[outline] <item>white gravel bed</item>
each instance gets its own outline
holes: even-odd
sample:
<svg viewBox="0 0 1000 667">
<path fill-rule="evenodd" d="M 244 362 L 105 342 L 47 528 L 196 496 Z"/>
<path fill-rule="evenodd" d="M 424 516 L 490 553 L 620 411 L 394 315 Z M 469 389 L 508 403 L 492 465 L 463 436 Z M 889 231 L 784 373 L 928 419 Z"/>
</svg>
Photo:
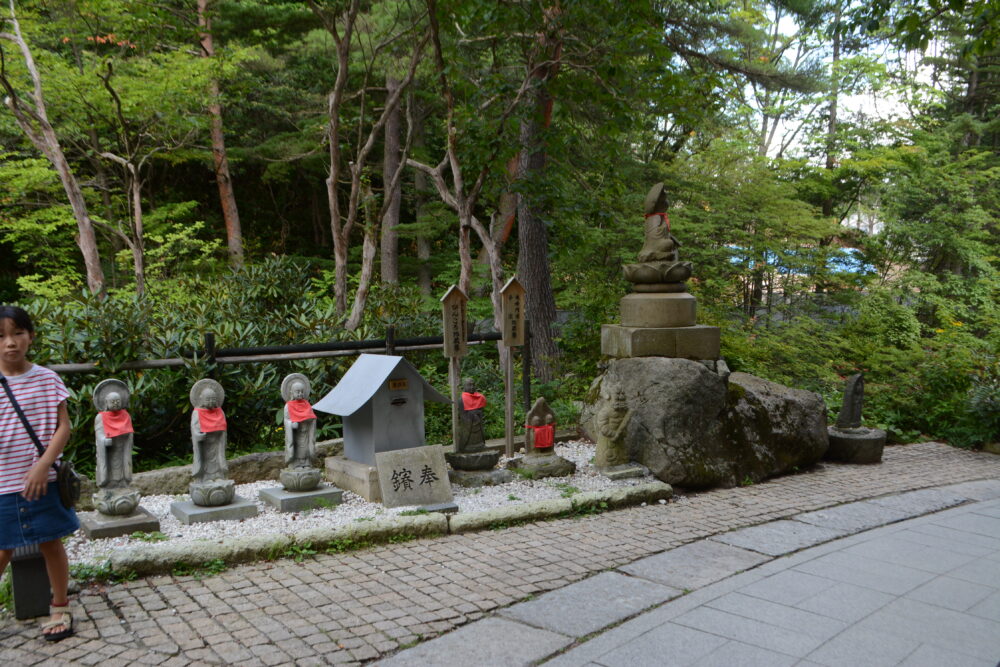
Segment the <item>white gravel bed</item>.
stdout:
<svg viewBox="0 0 1000 667">
<path fill-rule="evenodd" d="M 202 540 L 221 540 L 225 538 L 270 534 L 292 534 L 308 528 L 344 526 L 358 521 L 395 515 L 414 507 L 386 508 L 379 504 L 369 502 L 349 491 L 344 490 L 342 505 L 293 513 L 283 513 L 257 499 L 259 491 L 264 488 L 281 486 L 275 479 L 236 486 L 237 496 L 257 500 L 259 514 L 254 518 L 183 525 L 169 511 L 171 502 L 189 499 L 186 495 L 144 496 L 140 505 L 160 520 L 161 532 L 167 539 L 156 543 L 180 544 Z M 577 471 L 573 476 L 535 480 L 516 479 L 510 483 L 488 487 L 468 488 L 453 485 L 454 501 L 462 513 L 478 512 L 510 505 L 563 497 L 579 492 L 595 491 L 636 485 L 652 481 L 652 476 L 613 481 L 598 473 L 591 462 L 595 452 L 595 444 L 579 441 L 556 444 L 557 454 L 576 463 Z M 115 550 L 139 544 L 155 545 L 149 538 L 143 540 L 130 536 L 90 540 L 80 531 L 65 541 L 70 563 L 104 564 Z M 498 466 L 503 467 L 507 459 L 502 457 Z"/>
</svg>

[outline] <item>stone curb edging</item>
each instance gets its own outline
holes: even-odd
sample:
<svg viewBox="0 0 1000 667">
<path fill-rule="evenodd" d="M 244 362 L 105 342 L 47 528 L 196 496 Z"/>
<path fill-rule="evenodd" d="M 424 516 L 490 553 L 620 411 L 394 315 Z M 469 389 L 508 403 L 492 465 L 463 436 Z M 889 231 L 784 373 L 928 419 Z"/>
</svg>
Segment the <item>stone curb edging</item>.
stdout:
<svg viewBox="0 0 1000 667">
<path fill-rule="evenodd" d="M 395 537 L 429 537 L 447 534 L 458 534 L 536 520 L 555 518 L 576 512 L 622 508 L 671 498 L 674 490 L 664 482 L 652 482 L 636 486 L 576 494 L 569 498 L 546 500 L 473 513 L 447 515 L 436 513 L 413 515 L 401 515 L 333 528 L 313 528 L 290 534 L 276 534 L 226 539 L 221 541 L 203 540 L 175 545 L 138 546 L 116 551 L 109 559 L 111 570 L 117 572 L 133 572 L 141 576 L 168 574 L 178 566 L 199 566 L 210 561 L 221 561 L 229 565 L 283 557 L 296 547 L 318 549 L 340 542 L 360 542 L 383 543 Z"/>
</svg>

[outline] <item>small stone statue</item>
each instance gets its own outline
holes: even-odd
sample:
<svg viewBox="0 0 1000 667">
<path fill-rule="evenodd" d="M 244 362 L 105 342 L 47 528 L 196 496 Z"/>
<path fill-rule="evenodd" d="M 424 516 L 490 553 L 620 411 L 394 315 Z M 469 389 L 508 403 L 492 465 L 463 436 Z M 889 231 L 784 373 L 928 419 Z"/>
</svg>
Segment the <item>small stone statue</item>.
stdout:
<svg viewBox="0 0 1000 667">
<path fill-rule="evenodd" d="M 459 440 L 457 444 L 457 450 L 461 453 L 479 452 L 485 449 L 486 445 L 483 425 L 486 402 L 485 396 L 477 391 L 474 381 L 470 378 L 465 378 L 463 382 L 462 407 L 459 424 Z"/>
<path fill-rule="evenodd" d="M 692 272 L 692 263 L 679 261 L 678 249 L 681 244 L 671 233 L 668 213 L 669 203 L 663 183 L 658 183 L 648 192 L 644 206 L 644 244 L 637 257 L 638 263 L 623 266 L 626 279 L 637 286 L 638 291 L 684 291 L 680 285 L 690 277 Z M 676 285 L 673 289 L 667 285 Z"/>
<path fill-rule="evenodd" d="M 538 398 L 526 416 L 526 427 L 525 448 L 526 456 L 514 459 L 507 463 L 508 468 L 527 472 L 534 478 L 565 476 L 571 475 L 576 469 L 575 463 L 555 454 L 554 447 L 554 435 L 556 420 L 554 413 L 550 408 L 544 398 Z"/>
<path fill-rule="evenodd" d="M 224 390 L 217 381 L 206 378 L 194 383 L 190 393 L 190 399 L 194 409 L 191 416 L 191 432 L 193 452 L 192 482 L 188 488 L 194 505 L 213 507 L 231 503 L 235 496 L 235 483 L 227 478 L 228 468 L 226 459 L 227 427 L 225 415 L 221 407 L 224 400 Z"/>
<path fill-rule="evenodd" d="M 863 374 L 859 373 L 848 378 L 845 389 L 842 407 L 835 425 L 827 427 L 829 446 L 824 457 L 829 460 L 851 463 L 877 463 L 881 461 L 887 435 L 884 430 L 862 426 L 862 413 L 864 390 Z"/>
<path fill-rule="evenodd" d="M 615 394 L 613 401 L 608 402 L 596 416 L 597 440 L 597 448 L 594 462 L 595 468 L 604 469 L 629 464 L 629 453 L 627 444 L 624 437 L 627 426 L 632 416 L 632 411 L 628 407 L 624 391 L 618 390 Z"/>
<path fill-rule="evenodd" d="M 132 451 L 134 430 L 128 411 L 129 391 L 124 382 L 116 379 L 106 379 L 98 384 L 94 391 L 93 402 L 98 411 L 94 423 L 97 466 L 96 471 L 96 483 L 99 490 L 93 496 L 94 505 L 101 514 L 112 516 L 126 516 L 132 514 L 139 505 L 140 494 L 136 489 L 130 488 L 132 480 Z"/>
<path fill-rule="evenodd" d="M 281 396 L 286 401 L 284 409 L 285 455 L 285 468 L 278 474 L 285 491 L 310 491 L 317 487 L 321 479 L 321 471 L 313 466 L 316 453 L 316 416 L 308 400 L 312 388 L 308 378 L 297 372 L 284 377 L 281 387 Z"/>
<path fill-rule="evenodd" d="M 862 421 L 862 409 L 864 394 L 864 381 L 863 374 L 859 373 L 852 376 L 847 380 L 844 393 L 842 407 L 835 425 L 840 429 L 860 428 Z"/>
</svg>

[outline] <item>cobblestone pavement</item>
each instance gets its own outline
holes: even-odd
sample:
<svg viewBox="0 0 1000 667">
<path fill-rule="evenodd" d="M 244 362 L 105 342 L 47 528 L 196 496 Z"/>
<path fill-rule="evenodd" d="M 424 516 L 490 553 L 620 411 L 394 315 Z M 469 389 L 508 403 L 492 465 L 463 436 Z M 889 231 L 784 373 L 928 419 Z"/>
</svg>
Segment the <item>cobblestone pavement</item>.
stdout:
<svg viewBox="0 0 1000 667">
<path fill-rule="evenodd" d="M 209 664 L 272 665 L 360 664 L 451 630 L 526 597 L 573 583 L 589 576 L 707 536 L 845 502 L 921 488 L 980 479 L 1000 479 L 1000 456 L 958 450 L 934 442 L 887 448 L 881 465 L 853 466 L 825 463 L 811 470 L 750 486 L 683 495 L 668 503 L 490 531 L 417 540 L 360 551 L 240 566 L 200 580 L 190 576 L 159 576 L 83 590 L 78 598 L 83 610 L 75 637 L 52 645 L 41 640 L 36 622 L 4 621 L 0 631 L 0 665 L 99 664 L 103 667 L 138 664 L 175 666 Z"/>
</svg>

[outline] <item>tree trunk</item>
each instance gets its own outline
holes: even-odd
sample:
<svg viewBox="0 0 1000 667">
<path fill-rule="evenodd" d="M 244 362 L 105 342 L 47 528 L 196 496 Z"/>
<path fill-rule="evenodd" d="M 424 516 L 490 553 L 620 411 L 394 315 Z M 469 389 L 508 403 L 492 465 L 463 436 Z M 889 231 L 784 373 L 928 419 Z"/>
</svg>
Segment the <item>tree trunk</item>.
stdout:
<svg viewBox="0 0 1000 667">
<path fill-rule="evenodd" d="M 826 145 L 825 168 L 832 178 L 832 173 L 836 165 L 836 135 L 838 124 L 839 74 L 838 69 L 841 58 L 841 14 L 842 10 L 839 0 L 835 9 L 832 50 L 831 73 L 831 93 L 826 135 Z M 832 217 L 834 212 L 834 198 L 831 193 L 822 201 L 822 215 L 827 218 Z"/>
<path fill-rule="evenodd" d="M 365 227 L 362 251 L 362 264 L 358 286 L 351 311 L 345 326 L 346 330 L 353 331 L 360 326 L 366 305 L 374 269 L 374 260 L 376 255 L 378 232 L 378 225 L 373 223 Z"/>
<path fill-rule="evenodd" d="M 129 165 L 130 173 L 130 192 L 133 217 L 133 239 L 132 248 L 134 264 L 134 273 L 136 281 L 136 294 L 141 297 L 144 293 L 145 282 L 144 263 L 144 245 L 143 214 L 141 198 L 141 183 L 136 169 Z"/>
<path fill-rule="evenodd" d="M 553 378 L 553 362 L 558 355 L 558 350 L 553 337 L 552 326 L 556 317 L 556 308 L 551 283 L 547 229 L 538 211 L 528 196 L 520 194 L 517 205 L 519 254 L 517 271 L 519 279 L 526 291 L 526 317 L 531 322 L 532 340 L 532 366 L 537 377 L 545 383 Z M 539 123 L 549 116 L 552 101 L 543 88 L 539 88 L 535 94 L 536 118 L 522 120 L 520 135 L 521 150 L 518 168 L 518 180 L 523 182 L 537 179 L 544 168 L 546 159 L 540 136 L 542 129 Z"/>
<path fill-rule="evenodd" d="M 210 83 L 210 101 L 208 108 L 211 119 L 211 143 L 216 177 L 227 236 L 227 241 L 230 264 L 237 268 L 242 267 L 244 262 L 244 253 L 241 226 L 232 184 L 224 137 L 218 81 L 213 78 Z M 197 0 L 197 8 L 203 57 L 210 58 L 215 54 L 210 21 L 207 11 L 208 0 Z"/>
<path fill-rule="evenodd" d="M 418 266 L 418 285 L 422 295 L 429 296 L 432 290 L 432 274 L 430 265 L 431 251 L 431 242 L 427 233 L 418 232 L 416 239 Z M 431 191 L 431 185 L 426 173 L 418 169 L 414 173 L 415 218 L 418 222 L 422 219 L 428 202 L 427 193 Z M 424 130 L 426 114 L 423 110 L 418 108 L 412 112 L 413 124 L 412 133 L 414 147 L 421 147 L 425 146 L 425 134 Z"/>
<path fill-rule="evenodd" d="M 99 294 L 105 291 L 105 279 L 101 265 L 94 229 L 81 188 L 69 165 L 55 132 L 48 120 L 40 76 L 29 48 L 23 37 L 15 12 L 14 4 L 12 0 L 9 4 L 9 15 L 13 33 L 8 39 L 16 44 L 20 50 L 26 67 L 32 79 L 33 90 L 30 96 L 33 102 L 33 108 L 24 104 L 5 74 L 0 77 L 0 81 L 7 94 L 5 102 L 12 112 L 18 125 L 36 148 L 44 154 L 56 170 L 68 198 L 78 226 L 77 244 L 83 256 L 88 287 L 92 293 Z"/>
<path fill-rule="evenodd" d="M 383 283 L 395 284 L 399 283 L 398 258 L 399 249 L 398 234 L 396 228 L 399 224 L 401 196 L 401 181 L 397 180 L 391 191 L 387 190 L 383 193 L 388 206 L 382 220 L 381 231 L 380 261 L 381 265 L 381 279 Z M 397 105 L 387 117 L 384 133 L 383 182 L 388 189 L 400 162 L 401 108 Z M 400 82 L 391 76 L 386 79 L 387 93 L 391 96 L 400 86 Z"/>
</svg>

